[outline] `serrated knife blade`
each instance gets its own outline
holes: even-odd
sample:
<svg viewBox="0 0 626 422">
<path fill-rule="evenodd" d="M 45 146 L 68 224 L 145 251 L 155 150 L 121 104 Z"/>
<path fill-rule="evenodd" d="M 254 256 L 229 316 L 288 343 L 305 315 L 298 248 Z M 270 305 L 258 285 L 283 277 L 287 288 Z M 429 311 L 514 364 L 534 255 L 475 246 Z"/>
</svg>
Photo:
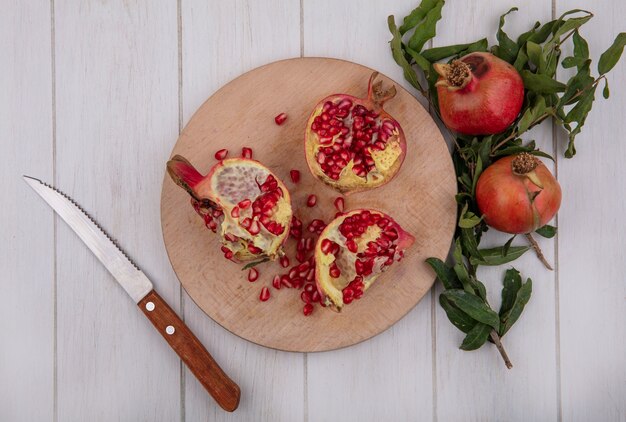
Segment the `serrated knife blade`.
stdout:
<svg viewBox="0 0 626 422">
<path fill-rule="evenodd" d="M 95 220 L 67 195 L 47 184 L 35 178 L 28 176 L 23 176 L 25 181 L 39 194 L 76 233 L 119 283 L 133 300 L 138 303 L 153 289 L 153 285 L 145 275 L 101 227 L 97 224 Z"/>
<path fill-rule="evenodd" d="M 94 219 L 71 198 L 61 191 L 33 177 L 22 176 L 32 189 L 43 198 L 74 231 L 103 264 L 138 306 L 144 314 L 183 361 L 203 386 L 224 410 L 232 412 L 238 407 L 240 396 L 240 388 L 222 370 L 199 340 L 161 297 L 156 293 L 151 282 Z"/>
</svg>

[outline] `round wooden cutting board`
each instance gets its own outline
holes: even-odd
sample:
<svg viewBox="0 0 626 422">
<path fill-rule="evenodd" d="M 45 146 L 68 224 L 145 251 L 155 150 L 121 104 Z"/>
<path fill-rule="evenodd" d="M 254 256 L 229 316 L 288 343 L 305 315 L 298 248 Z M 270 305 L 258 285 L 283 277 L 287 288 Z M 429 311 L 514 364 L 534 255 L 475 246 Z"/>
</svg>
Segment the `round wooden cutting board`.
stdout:
<svg viewBox="0 0 626 422">
<path fill-rule="evenodd" d="M 331 350 L 355 344 L 382 332 L 400 319 L 417 304 L 434 283 L 435 275 L 425 263 L 427 257 L 446 258 L 454 231 L 456 215 L 455 195 L 456 187 L 454 170 L 446 144 L 434 121 L 412 95 L 397 84 L 397 96 L 385 104 L 385 109 L 399 121 L 407 137 L 407 156 L 396 178 L 383 187 L 345 197 L 346 210 L 357 208 L 374 208 L 388 213 L 416 238 L 416 242 L 407 252 L 403 261 L 395 264 L 377 280 L 361 299 L 354 302 L 339 313 L 317 306 L 311 316 L 303 317 L 300 291 L 288 289 L 275 290 L 271 285 L 273 275 L 286 272 L 275 262 L 258 265 L 260 276 L 256 282 L 248 282 L 241 265 L 225 260 L 221 252 L 218 236 L 206 228 L 191 206 L 188 194 L 172 182 L 166 172 L 161 199 L 161 215 L 164 240 L 171 263 L 182 285 L 199 307 L 218 323 L 235 334 L 260 345 L 283 350 L 305 352 Z M 365 97 L 372 69 L 346 61 L 324 58 L 298 58 L 271 63 L 246 73 L 224 86 L 203 104 L 184 129 L 172 152 L 186 157 L 205 175 L 216 162 L 214 152 L 227 147 L 231 157 L 240 155 L 243 146 L 252 147 L 255 158 L 267 166 L 286 183 L 292 195 L 294 212 L 306 225 L 312 219 L 320 218 L 327 222 L 336 214 L 332 203 L 339 194 L 311 177 L 304 158 L 303 136 L 307 119 L 317 101 L 332 93 L 344 93 Z M 288 175 L 291 169 L 301 170 L 301 182 L 294 186 Z M 271 298 L 266 302 L 259 301 L 259 292 L 264 285 L 271 290 Z M 317 207 L 305 207 L 306 197 L 312 193 L 318 196 Z M 282 112 L 288 113 L 288 120 L 281 126 L 275 124 L 274 117 Z M 294 264 L 295 240 L 289 239 L 286 249 Z M 383 76 L 384 87 L 394 82 Z"/>
</svg>

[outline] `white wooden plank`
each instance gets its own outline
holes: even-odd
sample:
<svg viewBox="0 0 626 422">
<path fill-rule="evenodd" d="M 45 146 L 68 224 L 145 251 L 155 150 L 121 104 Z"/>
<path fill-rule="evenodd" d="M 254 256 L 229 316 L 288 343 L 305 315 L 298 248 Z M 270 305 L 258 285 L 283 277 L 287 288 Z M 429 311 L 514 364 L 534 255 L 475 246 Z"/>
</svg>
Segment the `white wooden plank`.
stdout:
<svg viewBox="0 0 626 422">
<path fill-rule="evenodd" d="M 309 420 L 413 420 L 418 414 L 420 420 L 432 419 L 433 403 L 432 329 L 431 322 L 432 301 L 429 293 L 409 314 L 387 331 L 361 344 L 337 351 L 308 355 L 308 406 Z M 388 41 L 391 37 L 387 27 L 387 15 L 405 16 L 417 2 L 407 0 L 387 2 L 353 0 L 341 2 L 331 1 L 304 1 L 304 55 L 309 56 L 326 56 L 346 59 L 377 69 L 408 89 L 409 85 L 403 79 L 402 72 L 391 57 Z"/>
<path fill-rule="evenodd" d="M 448 320 L 442 309 L 438 305 L 436 314 L 437 336 L 437 417 L 439 421 L 474 420 L 540 421 L 557 419 L 557 401 L 555 319 L 555 275 L 544 268 L 531 251 L 511 264 L 521 271 L 523 277 L 531 277 L 533 281 L 533 295 L 522 316 L 503 341 L 514 366 L 512 370 L 507 370 L 494 346 L 489 344 L 474 352 L 464 352 L 458 349 L 464 336 Z M 474 41 L 486 36 L 494 44 L 499 16 L 515 5 L 520 7 L 519 12 L 509 15 L 504 29 L 513 37 L 526 30 L 537 20 L 544 22 L 551 20 L 551 4 L 545 0 L 534 0 L 523 4 L 513 1 L 487 2 L 473 1 L 460 3 L 448 2 L 444 8 L 443 18 L 433 45 L 445 45 Z M 511 265 L 499 267 L 479 269 L 479 277 L 485 284 L 490 294 L 489 299 L 493 308 L 499 309 L 503 273 Z M 552 138 L 550 125 L 546 123 L 524 136 L 525 140 L 535 139 L 542 149 L 552 153 Z M 510 236 L 491 230 L 483 241 L 484 247 L 502 245 Z M 554 262 L 554 241 L 543 241 L 538 239 L 548 260 Z M 524 244 L 525 240 L 518 239 L 518 244 Z M 442 287 L 437 287 L 438 296 Z"/>
<path fill-rule="evenodd" d="M 626 421 L 626 366 L 624 360 L 626 353 L 626 316 L 624 275 L 626 271 L 623 248 L 626 243 L 626 222 L 623 217 L 626 207 L 623 159 L 626 155 L 626 148 L 621 137 L 626 101 L 626 66 L 623 56 L 621 61 L 609 75 L 611 98 L 605 101 L 601 96 L 602 82 L 596 93 L 596 101 L 583 129 L 576 142 L 578 153 L 572 160 L 560 160 L 559 175 L 565 200 L 559 214 L 558 267 L 561 352 L 562 417 L 563 421 Z M 592 54 L 592 71 L 597 74 L 596 64 L 600 55 L 612 42 L 617 33 L 624 30 L 624 10 L 621 1 L 595 2 L 589 8 L 596 15 L 582 30 Z M 577 6 L 576 2 L 569 0 L 556 1 L 558 15 Z M 566 143 L 566 137 L 559 132 L 559 149 L 561 153 Z"/>
<path fill-rule="evenodd" d="M 53 175 L 51 29 L 49 1 L 26 2 L 12 1 L 3 3 L 3 11 L 0 15 L 0 75 L 0 141 L 5 159 L 0 172 L 0 190 L 3 204 L 0 208 L 0 267 L 2 274 L 0 285 L 0 332 L 4 333 L 0 350 L 0 421 L 52 420 L 54 408 L 54 248 L 53 213 L 21 179 L 22 173 L 52 180 Z"/>
<path fill-rule="evenodd" d="M 77 3 L 63 0 L 55 2 L 56 36 L 57 150 L 57 185 L 76 199 L 115 237 L 151 278 L 160 294 L 177 310 L 179 288 L 173 276 L 162 244 L 159 213 L 160 193 L 165 161 L 171 144 L 176 139 L 178 127 L 178 62 L 176 3 L 171 1 L 101 2 Z M 81 420 L 176 420 L 181 415 L 180 370 L 179 359 L 102 266 L 63 223 L 58 224 L 58 419 L 64 421 Z"/>
<path fill-rule="evenodd" d="M 182 87 L 183 121 L 187 122 L 195 110 L 214 92 L 224 84 L 246 71 L 266 63 L 300 55 L 300 8 L 297 1 L 235 1 L 231 2 L 184 0 L 182 4 Z M 187 323 L 209 348 L 217 360 L 242 388 L 240 408 L 230 415 L 215 407 L 206 393 L 189 372 L 185 370 L 185 419 L 192 421 L 249 420 L 293 421 L 304 418 L 304 355 L 276 351 L 252 344 L 228 332 L 207 317 L 185 293 L 184 312 Z"/>
</svg>

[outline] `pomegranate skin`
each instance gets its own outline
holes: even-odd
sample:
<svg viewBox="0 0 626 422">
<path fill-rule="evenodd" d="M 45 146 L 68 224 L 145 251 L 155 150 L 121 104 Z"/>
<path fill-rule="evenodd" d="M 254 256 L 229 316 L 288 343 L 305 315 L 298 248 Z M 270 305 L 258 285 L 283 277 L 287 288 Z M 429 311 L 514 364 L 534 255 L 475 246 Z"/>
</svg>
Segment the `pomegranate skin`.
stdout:
<svg viewBox="0 0 626 422">
<path fill-rule="evenodd" d="M 513 66 L 501 59 L 489 53 L 475 52 L 458 59 L 470 68 L 470 74 L 461 88 L 449 84 L 444 76 L 440 76 L 437 84 L 438 99 L 441 117 L 446 126 L 459 133 L 469 135 L 487 135 L 500 133 L 509 127 L 515 120 L 519 114 L 524 100 L 524 87 L 522 78 Z"/>
<path fill-rule="evenodd" d="M 537 166 L 532 172 L 543 188 L 538 186 L 526 175 L 515 174 L 512 169 L 512 163 L 516 156 L 507 156 L 490 165 L 481 175 L 476 186 L 476 201 L 485 221 L 488 225 L 500 231 L 513 234 L 523 234 L 532 232 L 548 223 L 554 216 L 560 207 L 561 199 L 561 190 L 560 185 L 549 170 L 541 161 L 537 160 Z M 532 201 L 532 195 L 536 195 Z"/>
</svg>

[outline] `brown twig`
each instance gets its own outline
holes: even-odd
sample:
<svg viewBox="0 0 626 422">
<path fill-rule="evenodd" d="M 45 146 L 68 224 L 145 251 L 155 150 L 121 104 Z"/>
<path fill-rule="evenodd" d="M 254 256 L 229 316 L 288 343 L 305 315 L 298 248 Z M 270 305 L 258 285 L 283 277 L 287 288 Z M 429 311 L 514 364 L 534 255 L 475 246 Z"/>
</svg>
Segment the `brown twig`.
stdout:
<svg viewBox="0 0 626 422">
<path fill-rule="evenodd" d="M 505 364 L 508 369 L 511 369 L 513 365 L 512 364 L 505 350 L 503 345 L 502 345 L 500 337 L 495 330 L 491 329 L 490 336 L 496 347 L 500 353 L 503 359 Z"/>
<path fill-rule="evenodd" d="M 540 247 L 534 238 L 530 233 L 528 233 L 524 235 L 526 237 L 536 253 L 537 256 L 547 269 L 552 270 L 553 270 L 553 268 L 548 262 L 544 256 Z"/>
</svg>

